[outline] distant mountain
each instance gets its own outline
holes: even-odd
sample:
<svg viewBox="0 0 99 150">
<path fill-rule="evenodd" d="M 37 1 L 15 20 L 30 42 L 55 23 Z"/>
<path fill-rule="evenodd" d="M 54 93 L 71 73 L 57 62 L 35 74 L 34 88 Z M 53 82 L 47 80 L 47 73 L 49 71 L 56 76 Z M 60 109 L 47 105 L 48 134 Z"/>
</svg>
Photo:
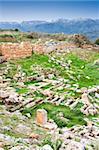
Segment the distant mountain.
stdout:
<svg viewBox="0 0 99 150">
<path fill-rule="evenodd" d="M 62 32 L 66 34 L 82 34 L 86 35 L 89 39 L 94 40 L 98 38 L 99 38 L 99 19 L 82 19 L 74 20 L 76 19 L 70 20 L 64 19 L 60 19 L 58 20 L 49 22 L 45 21 L 25 21 L 20 23 L 14 22 L 0 22 L 0 29 L 13 29 L 17 28 L 22 31 L 25 32 L 29 31 L 32 32 L 32 31 L 37 32 L 55 33 L 62 33 Z"/>
</svg>

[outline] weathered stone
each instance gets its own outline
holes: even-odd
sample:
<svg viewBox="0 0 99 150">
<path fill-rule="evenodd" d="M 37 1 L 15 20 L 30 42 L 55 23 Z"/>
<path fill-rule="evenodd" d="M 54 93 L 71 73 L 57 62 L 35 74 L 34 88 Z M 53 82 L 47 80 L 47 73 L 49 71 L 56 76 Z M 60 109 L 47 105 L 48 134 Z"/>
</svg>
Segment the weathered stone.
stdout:
<svg viewBox="0 0 99 150">
<path fill-rule="evenodd" d="M 54 77 L 54 74 L 48 74 L 48 78 L 51 79 L 55 78 Z"/>
<path fill-rule="evenodd" d="M 26 87 L 25 86 L 23 82 L 17 82 L 17 85 L 22 88 Z"/>
<path fill-rule="evenodd" d="M 36 80 L 39 81 L 43 81 L 44 79 L 44 75 L 43 75 L 39 77 L 36 77 Z"/>
<path fill-rule="evenodd" d="M 54 122 L 52 123 L 47 122 L 43 127 L 48 130 L 53 130 L 57 129 L 57 126 Z"/>
<path fill-rule="evenodd" d="M 30 138 L 35 139 L 39 139 L 39 135 L 34 133 L 31 133 L 29 136 Z"/>
<path fill-rule="evenodd" d="M 88 105 L 89 107 L 90 103 L 89 101 L 88 94 L 87 93 L 83 93 L 81 97 L 82 97 L 82 102 Z"/>
<path fill-rule="evenodd" d="M 70 141 L 70 143 L 66 146 L 66 150 L 84 150 L 84 146 L 80 143 L 75 141 Z"/>
<path fill-rule="evenodd" d="M 87 92 L 87 88 L 86 87 L 82 87 L 81 90 L 82 94 L 83 93 Z"/>
<path fill-rule="evenodd" d="M 14 143 L 14 138 L 10 137 L 9 135 L 5 135 L 0 133 L 0 141 L 4 143 L 4 146 L 6 144 L 10 144 Z"/>
<path fill-rule="evenodd" d="M 4 56 L 0 56 L 0 64 L 4 62 L 5 62 L 5 60 Z"/>
<path fill-rule="evenodd" d="M 98 98 L 99 98 L 99 94 L 97 93 L 95 93 L 95 97 Z"/>
<path fill-rule="evenodd" d="M 99 67 L 99 59 L 98 59 L 94 61 L 94 65 L 98 65 Z"/>
<path fill-rule="evenodd" d="M 48 145 L 44 145 L 41 149 L 42 150 L 53 150 L 50 145 L 46 144 Z"/>
<path fill-rule="evenodd" d="M 3 83 L 3 78 L 4 77 L 0 76 L 0 83 Z"/>
<path fill-rule="evenodd" d="M 32 131 L 31 128 L 25 125 L 21 124 L 20 123 L 17 127 L 16 125 L 15 131 L 22 134 L 29 135 L 30 135 L 31 131 Z"/>
<path fill-rule="evenodd" d="M 97 90 L 98 89 L 94 87 L 90 89 L 88 89 L 88 93 L 96 92 Z"/>
<path fill-rule="evenodd" d="M 54 94 L 53 93 L 51 90 L 45 89 L 47 90 L 42 91 L 42 94 L 46 96 L 50 97 Z"/>
<path fill-rule="evenodd" d="M 2 150 L 2 149 L 4 145 L 4 143 L 2 142 L 0 142 L 0 149 Z"/>
<path fill-rule="evenodd" d="M 37 110 L 36 119 L 36 123 L 39 125 L 45 125 L 47 122 L 47 111 L 43 109 L 39 109 Z"/>
<path fill-rule="evenodd" d="M 18 146 L 16 146 L 11 148 L 10 150 L 30 150 L 30 148 L 22 145 Z"/>
<path fill-rule="evenodd" d="M 0 150 L 4 150 L 4 148 L 0 148 Z"/>
<path fill-rule="evenodd" d="M 1 98 L 5 98 L 9 97 L 9 93 L 8 92 L 1 89 L 0 92 L 0 96 Z"/>
</svg>

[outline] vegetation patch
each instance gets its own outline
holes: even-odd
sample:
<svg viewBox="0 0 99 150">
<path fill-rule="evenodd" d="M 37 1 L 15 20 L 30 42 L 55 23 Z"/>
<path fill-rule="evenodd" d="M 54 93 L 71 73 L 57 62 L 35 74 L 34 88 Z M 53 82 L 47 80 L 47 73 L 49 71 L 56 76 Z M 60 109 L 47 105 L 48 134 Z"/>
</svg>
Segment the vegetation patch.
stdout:
<svg viewBox="0 0 99 150">
<path fill-rule="evenodd" d="M 86 125 L 86 122 L 84 120 L 84 115 L 79 111 L 81 110 L 71 110 L 69 107 L 61 105 L 57 106 L 49 103 L 44 103 L 39 105 L 35 108 L 27 109 L 27 108 L 23 110 L 23 114 L 30 113 L 35 119 L 36 114 L 36 110 L 39 109 L 45 109 L 48 113 L 48 117 L 49 119 L 53 119 L 60 128 L 64 127 L 68 126 L 66 127 L 71 127 L 78 124 L 81 125 Z M 69 119 L 69 121 L 68 122 L 63 120 L 58 116 L 56 115 L 60 113 L 60 112 L 62 112 L 64 116 L 64 118 Z"/>
<path fill-rule="evenodd" d="M 23 94 L 28 92 L 28 89 L 26 88 L 20 88 L 22 89 L 17 88 L 16 91 L 17 92 L 20 94 Z"/>
</svg>

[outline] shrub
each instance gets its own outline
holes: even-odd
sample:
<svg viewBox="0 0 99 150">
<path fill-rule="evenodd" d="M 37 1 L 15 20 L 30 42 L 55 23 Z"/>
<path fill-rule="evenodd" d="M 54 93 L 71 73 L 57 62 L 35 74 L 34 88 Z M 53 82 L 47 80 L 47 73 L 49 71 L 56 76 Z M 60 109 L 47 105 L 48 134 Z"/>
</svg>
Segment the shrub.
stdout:
<svg viewBox="0 0 99 150">
<path fill-rule="evenodd" d="M 99 37 L 95 42 L 95 44 L 99 45 Z"/>
<path fill-rule="evenodd" d="M 20 30 L 16 28 L 15 31 L 18 32 Z"/>
</svg>

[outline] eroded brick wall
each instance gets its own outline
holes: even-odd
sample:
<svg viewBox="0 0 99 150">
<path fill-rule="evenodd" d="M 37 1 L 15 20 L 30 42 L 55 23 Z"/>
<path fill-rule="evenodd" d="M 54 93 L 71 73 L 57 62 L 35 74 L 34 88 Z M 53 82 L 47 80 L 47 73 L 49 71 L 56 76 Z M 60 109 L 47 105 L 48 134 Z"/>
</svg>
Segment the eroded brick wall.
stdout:
<svg viewBox="0 0 99 150">
<path fill-rule="evenodd" d="M 52 42 L 48 41 L 44 43 L 43 42 L 32 44 L 29 42 L 13 43 L 4 43 L 0 44 L 0 52 L 5 58 L 6 59 L 11 59 L 22 58 L 27 57 L 32 55 L 32 51 L 36 53 L 43 54 L 47 54 L 53 52 L 51 51 L 62 52 L 66 52 L 68 50 L 75 49 L 77 46 L 75 44 L 66 42 Z"/>
<path fill-rule="evenodd" d="M 32 55 L 32 46 L 30 42 L 23 42 L 21 43 L 4 43 L 0 44 L 0 51 L 5 58 L 8 59 L 22 58 L 27 57 Z"/>
</svg>

